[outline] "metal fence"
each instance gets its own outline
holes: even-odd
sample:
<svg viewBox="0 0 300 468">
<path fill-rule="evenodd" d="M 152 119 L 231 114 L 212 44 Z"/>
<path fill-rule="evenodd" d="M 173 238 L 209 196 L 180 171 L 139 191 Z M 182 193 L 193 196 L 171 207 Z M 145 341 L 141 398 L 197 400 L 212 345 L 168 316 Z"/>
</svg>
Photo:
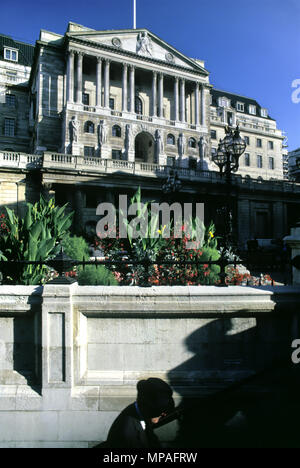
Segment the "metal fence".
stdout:
<svg viewBox="0 0 300 468">
<path fill-rule="evenodd" d="M 285 256 L 269 255 L 267 262 L 264 256 L 257 257 L 246 253 L 241 260 L 230 260 L 222 256 L 217 260 L 176 260 L 172 261 L 161 259 L 153 261 L 148 259 L 138 260 L 132 260 L 125 254 L 121 260 L 112 260 L 102 257 L 97 257 L 93 260 L 74 260 L 69 258 L 62 250 L 55 258 L 44 261 L 0 261 L 0 267 L 9 265 L 9 269 L 19 268 L 23 265 L 48 266 L 58 273 L 55 283 L 63 283 L 71 280 L 65 275 L 76 266 L 82 266 L 83 270 L 87 265 L 93 265 L 97 267 L 101 265 L 107 267 L 113 271 L 118 271 L 118 267 L 130 271 L 133 267 L 142 266 L 144 269 L 143 280 L 139 286 L 150 286 L 149 279 L 153 272 L 150 275 L 150 267 L 156 265 L 160 267 L 167 266 L 175 266 L 186 267 L 190 265 L 199 268 L 204 265 L 217 265 L 220 267 L 219 280 L 216 284 L 218 286 L 239 285 L 252 286 L 259 286 L 267 284 L 272 285 L 284 285 L 291 284 L 292 280 L 292 266 L 290 260 Z M 237 275 L 230 277 L 230 273 L 226 269 L 229 265 L 233 269 L 237 269 L 239 264 L 246 268 L 242 271 L 237 271 Z M 250 278 L 246 271 L 246 270 L 250 272 Z M 245 275 L 243 280 L 239 277 Z M 266 280 L 265 275 L 269 275 Z"/>
</svg>

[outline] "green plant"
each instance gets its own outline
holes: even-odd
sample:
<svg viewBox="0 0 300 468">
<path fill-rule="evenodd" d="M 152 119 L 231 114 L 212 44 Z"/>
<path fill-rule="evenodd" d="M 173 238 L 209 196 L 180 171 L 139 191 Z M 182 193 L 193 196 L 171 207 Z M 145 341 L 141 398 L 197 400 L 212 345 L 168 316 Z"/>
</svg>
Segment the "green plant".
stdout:
<svg viewBox="0 0 300 468">
<path fill-rule="evenodd" d="M 65 254 L 69 256 L 71 259 L 80 261 L 85 260 L 83 261 L 88 261 L 90 257 L 89 253 L 89 249 L 88 245 L 86 241 L 83 237 L 76 236 L 72 236 L 68 235 L 63 239 L 62 243 Z"/>
<path fill-rule="evenodd" d="M 55 257 L 59 251 L 59 243 L 67 233 L 71 225 L 73 212 L 67 215 L 64 213 L 66 206 L 60 207 L 54 205 L 54 199 L 46 201 L 42 196 L 39 201 L 33 205 L 30 203 L 26 203 L 26 212 L 24 217 L 20 218 L 10 209 L 6 206 L 6 216 L 4 215 L 6 229 L 2 234 L 0 240 L 0 249 L 3 253 L 8 261 L 7 263 L 3 263 L 2 271 L 5 283 L 22 284 L 36 284 L 43 283 L 49 273 L 49 268 L 44 265 L 22 264 L 21 262 L 32 261 L 39 261 L 43 262 Z M 19 262 L 13 264 L 9 262 Z"/>
<path fill-rule="evenodd" d="M 131 205 L 136 205 L 136 211 L 135 218 L 139 220 L 137 225 L 132 225 L 133 220 L 128 220 L 120 210 L 120 214 L 126 229 L 127 237 L 121 240 L 117 234 L 116 238 L 109 238 L 103 239 L 99 242 L 107 257 L 111 260 L 119 260 L 122 258 L 126 261 L 123 266 L 113 267 L 114 271 L 118 271 L 121 275 L 121 279 L 130 284 L 147 284 L 149 276 L 153 274 L 153 266 L 146 267 L 142 264 L 136 265 L 132 263 L 137 261 L 144 262 L 155 261 L 159 253 L 165 244 L 165 240 L 162 236 L 163 228 L 159 228 L 159 219 L 158 214 L 154 215 L 149 208 L 151 203 L 149 201 L 142 203 L 140 186 L 130 201 Z M 134 230 L 139 234 L 135 235 Z"/>
<path fill-rule="evenodd" d="M 78 272 L 78 281 L 79 285 L 117 285 L 119 284 L 115 277 L 113 273 L 102 265 L 97 266 L 95 265 L 86 265 L 82 270 Z"/>
</svg>

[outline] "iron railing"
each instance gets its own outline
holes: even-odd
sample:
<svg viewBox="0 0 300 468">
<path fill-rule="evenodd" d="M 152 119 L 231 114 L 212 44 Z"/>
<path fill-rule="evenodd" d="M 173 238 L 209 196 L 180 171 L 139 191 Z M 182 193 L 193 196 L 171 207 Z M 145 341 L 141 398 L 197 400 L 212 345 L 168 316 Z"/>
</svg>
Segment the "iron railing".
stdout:
<svg viewBox="0 0 300 468">
<path fill-rule="evenodd" d="M 138 285 L 145 286 L 151 285 L 148 280 L 154 273 L 149 271 L 150 267 L 155 265 L 159 266 L 186 266 L 191 265 L 198 268 L 202 265 L 216 265 L 220 266 L 219 279 L 217 286 L 239 285 L 250 286 L 260 286 L 266 282 L 263 275 L 268 274 L 272 277 L 268 282 L 271 286 L 278 285 L 284 285 L 291 284 L 291 276 L 292 263 L 284 256 L 279 257 L 275 255 L 271 257 L 269 262 L 263 261 L 256 263 L 252 255 L 245 254 L 242 260 L 233 259 L 232 260 L 222 256 L 217 260 L 164 260 L 162 257 L 154 261 L 148 259 L 138 260 L 132 260 L 122 251 L 123 257 L 121 260 L 111 260 L 104 257 L 97 258 L 93 260 L 74 260 L 68 257 L 62 250 L 55 258 L 44 261 L 29 261 L 25 260 L 11 261 L 4 260 L 0 261 L 0 272 L 1 266 L 9 264 L 9 267 L 13 272 L 14 266 L 23 265 L 47 266 L 58 272 L 59 276 L 56 282 L 63 282 L 67 280 L 65 273 L 70 271 L 77 266 L 81 266 L 94 265 L 97 267 L 101 265 L 108 267 L 116 272 L 118 267 L 128 269 L 128 273 L 134 267 L 141 265 L 144 269 L 144 280 Z M 235 270 L 239 265 L 243 265 L 250 273 L 250 278 L 246 276 L 242 281 L 237 276 L 230 279 L 230 275 L 226 269 L 227 266 L 232 266 Z M 280 277 L 280 281 L 273 278 L 273 274 Z M 241 275 L 246 274 L 241 271 Z"/>
</svg>

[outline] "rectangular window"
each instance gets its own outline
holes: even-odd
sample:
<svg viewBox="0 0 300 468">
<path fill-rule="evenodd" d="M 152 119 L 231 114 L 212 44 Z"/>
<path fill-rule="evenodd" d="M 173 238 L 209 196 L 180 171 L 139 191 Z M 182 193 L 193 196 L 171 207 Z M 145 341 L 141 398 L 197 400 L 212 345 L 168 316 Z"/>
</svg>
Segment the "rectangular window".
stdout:
<svg viewBox="0 0 300 468">
<path fill-rule="evenodd" d="M 249 105 L 249 113 L 253 115 L 256 115 L 256 106 L 254 105 Z"/>
<path fill-rule="evenodd" d="M 250 165 L 250 155 L 249 153 L 245 153 L 245 166 L 249 167 Z"/>
<path fill-rule="evenodd" d="M 216 130 L 211 130 L 211 139 L 217 139 L 217 135 Z"/>
<path fill-rule="evenodd" d="M 256 146 L 260 148 L 262 147 L 262 140 L 258 138 L 256 140 Z"/>
<path fill-rule="evenodd" d="M 227 98 L 223 97 L 220 97 L 219 100 L 219 106 L 222 107 L 230 107 L 230 102 Z"/>
<path fill-rule="evenodd" d="M 16 103 L 16 96 L 12 94 L 6 94 L 6 105 L 10 107 L 15 107 Z"/>
<path fill-rule="evenodd" d="M 6 48 L 5 46 L 4 51 L 4 57 L 7 61 L 8 60 L 16 62 L 18 61 L 18 51 L 10 48 Z"/>
<path fill-rule="evenodd" d="M 13 82 L 17 81 L 17 73 L 13 71 L 8 71 L 6 72 L 7 80 Z"/>
<path fill-rule="evenodd" d="M 115 109 L 115 102 L 114 98 L 109 98 L 109 108 L 113 110 Z"/>
<path fill-rule="evenodd" d="M 268 148 L 269 150 L 273 150 L 274 149 L 274 145 L 273 141 L 268 141 Z"/>
<path fill-rule="evenodd" d="M 95 151 L 94 147 L 90 146 L 84 146 L 84 156 L 93 156 L 95 155 Z"/>
<path fill-rule="evenodd" d="M 167 165 L 173 167 L 174 167 L 175 163 L 175 158 L 173 157 L 167 156 Z"/>
<path fill-rule="evenodd" d="M 113 149 L 112 150 L 112 159 L 115 160 L 121 160 L 122 158 L 122 152 L 121 150 Z"/>
<path fill-rule="evenodd" d="M 264 117 L 268 117 L 268 113 L 267 109 L 263 108 L 261 108 L 261 116 Z"/>
<path fill-rule="evenodd" d="M 247 145 L 250 145 L 250 138 L 247 136 L 244 137 L 244 138 Z"/>
<path fill-rule="evenodd" d="M 262 168 L 263 166 L 262 159 L 262 155 L 257 155 L 257 166 L 258 168 Z"/>
<path fill-rule="evenodd" d="M 273 157 L 269 157 L 269 169 L 274 170 L 274 159 Z"/>
<path fill-rule="evenodd" d="M 5 118 L 4 127 L 4 135 L 7 136 L 11 136 L 11 137 L 15 136 L 15 120 L 10 118 Z"/>
<path fill-rule="evenodd" d="M 237 111 L 244 112 L 244 103 L 238 102 L 237 103 Z"/>
<path fill-rule="evenodd" d="M 88 106 L 89 104 L 89 94 L 87 93 L 83 93 L 82 96 L 82 100 L 83 104 Z"/>
</svg>

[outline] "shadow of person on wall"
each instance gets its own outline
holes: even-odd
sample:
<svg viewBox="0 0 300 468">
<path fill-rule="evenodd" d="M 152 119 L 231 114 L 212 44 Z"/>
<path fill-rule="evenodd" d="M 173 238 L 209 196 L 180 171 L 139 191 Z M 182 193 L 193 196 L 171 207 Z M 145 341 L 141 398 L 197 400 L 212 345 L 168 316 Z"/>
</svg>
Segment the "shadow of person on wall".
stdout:
<svg viewBox="0 0 300 468">
<path fill-rule="evenodd" d="M 168 377 L 171 386 L 181 395 L 181 402 L 177 409 L 179 428 L 176 439 L 173 444 L 176 447 L 300 447 L 300 440 L 297 435 L 296 426 L 300 413 L 298 398 L 300 386 L 299 369 L 291 363 L 290 321 L 288 317 L 275 320 L 270 317 L 262 317 L 258 319 L 224 318 L 214 319 L 190 334 L 185 341 L 186 348 L 195 355 L 169 372 Z"/>
</svg>

